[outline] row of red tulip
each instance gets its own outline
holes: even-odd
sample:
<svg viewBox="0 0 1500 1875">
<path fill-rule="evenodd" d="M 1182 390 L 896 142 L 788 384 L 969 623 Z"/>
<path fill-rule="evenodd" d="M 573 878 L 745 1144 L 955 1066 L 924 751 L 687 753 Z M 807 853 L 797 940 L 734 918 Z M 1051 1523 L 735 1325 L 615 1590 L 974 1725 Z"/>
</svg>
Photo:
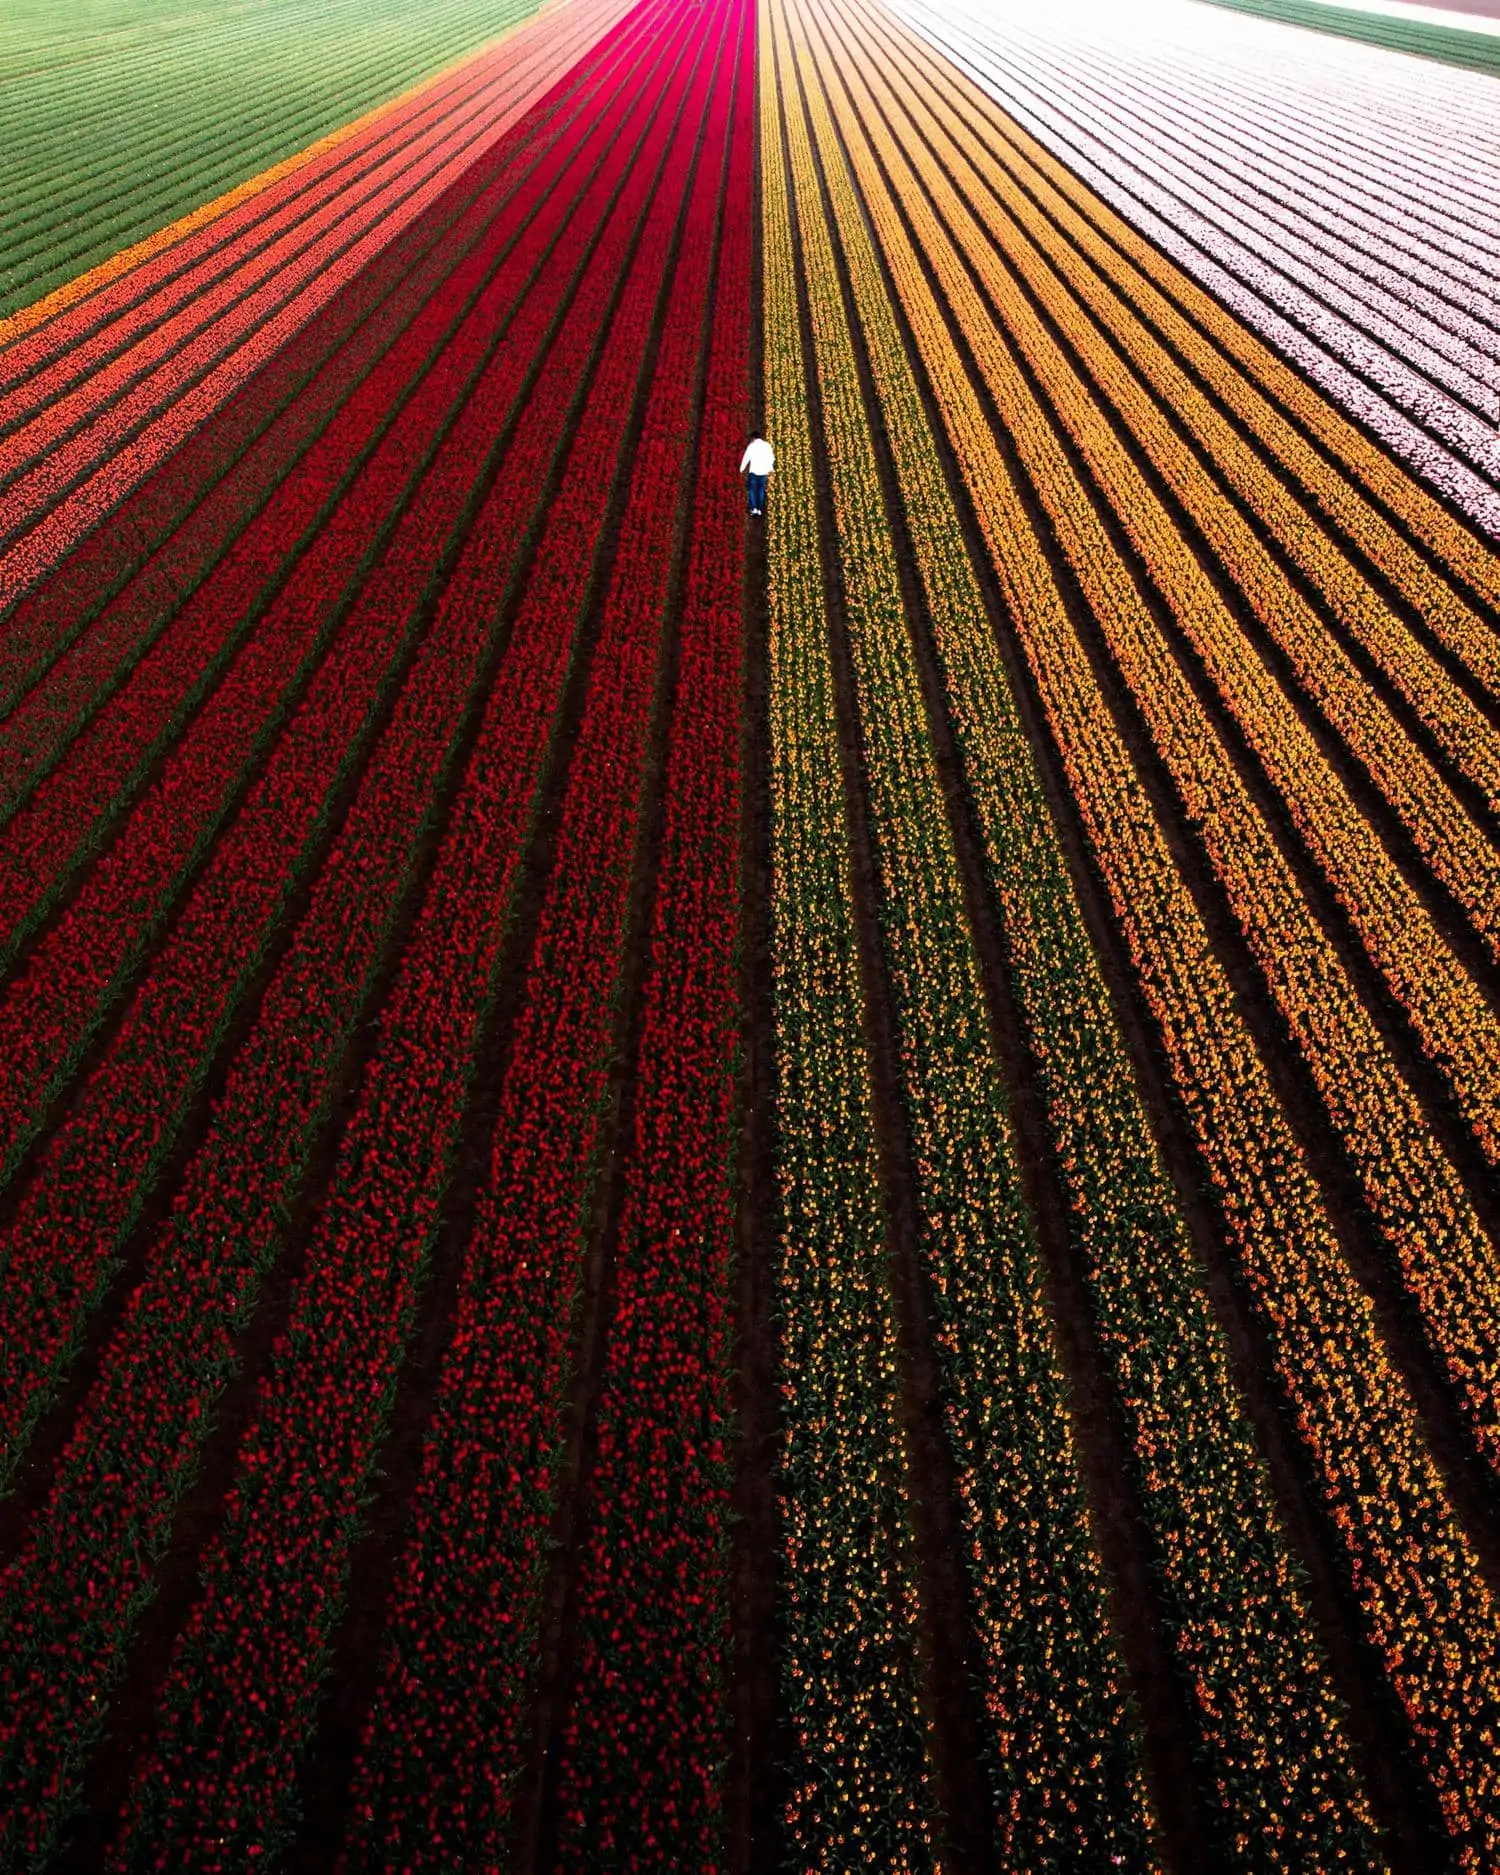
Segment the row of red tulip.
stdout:
<svg viewBox="0 0 1500 1875">
<path fill-rule="evenodd" d="M 58 856 L 87 857 L 120 789 L 158 749 L 164 751 L 160 774 L 0 1005 L 0 1033 L 16 1040 L 0 1073 L 0 1138 L 11 1156 L 32 1122 L 41 1093 L 96 1023 L 131 956 L 144 953 L 259 753 L 271 744 L 299 690 L 333 645 L 359 663 L 365 657 L 341 604 L 381 547 L 422 467 L 457 415 L 487 359 L 496 359 L 497 383 L 519 386 L 528 354 L 505 341 L 513 317 L 535 321 L 539 300 L 521 300 L 523 289 L 562 235 L 562 288 L 575 269 L 567 263 L 567 213 L 606 148 L 580 120 L 526 179 L 511 206 L 345 404 L 316 446 L 167 630 L 65 764 L 0 836 L 0 872 L 8 864 L 25 925 L 34 921 L 71 875 Z M 237 645 L 243 646 L 204 709 L 181 730 L 194 700 Z M 267 605 L 264 586 L 291 570 Z"/>
<path fill-rule="evenodd" d="M 640 241 L 572 445 L 534 579 L 503 661 L 381 1027 L 381 1041 L 361 1088 L 290 1305 L 290 1321 L 261 1384 L 220 1529 L 205 1560 L 202 1591 L 173 1657 L 153 1745 L 137 1779 L 119 1863 L 152 1866 L 185 1856 L 204 1866 L 274 1844 L 292 1798 L 297 1762 L 310 1736 L 362 1502 L 384 1438 L 394 1386 L 436 1227 L 478 1038 L 578 623 L 606 492 L 614 472 L 665 266 L 679 187 L 667 156 L 690 62 L 679 58 L 680 11 L 664 8 L 646 58 L 646 83 L 619 87 L 629 117 L 615 163 L 625 176 L 575 304 L 582 319 L 610 307 L 638 232 Z M 567 431 L 577 386 L 558 384 L 557 423 Z M 507 570 L 476 560 L 472 575 L 503 583 Z M 490 517 L 481 513 L 470 538 L 482 543 Z M 274 1624 L 259 1619 L 268 1596 L 276 1603 Z M 478 618 L 486 611 L 478 588 L 468 594 Z"/>
<path fill-rule="evenodd" d="M 749 305 L 754 219 L 755 80 L 754 11 L 744 4 L 698 462 L 660 853 L 635 1070 L 634 1119 L 613 1268 L 611 1316 L 595 1412 L 596 1452 L 590 1473 L 577 1589 L 572 1705 L 560 1715 L 558 1866 L 570 1868 L 689 1866 L 705 1871 L 724 1866 L 724 1761 L 728 1736 L 732 1446 L 735 1412 L 735 1073 L 739 1057 L 738 982 L 743 511 L 734 465 L 749 424 Z"/>
<path fill-rule="evenodd" d="M 616 1048 L 616 1021 L 645 781 L 650 758 L 677 541 L 692 484 L 693 399 L 702 361 L 735 59 L 728 9 L 694 9 L 708 119 L 685 217 L 633 474 L 563 802 L 555 857 L 526 978 L 496 1122 L 494 1162 L 465 1262 L 454 1340 L 444 1364 L 413 1508 L 413 1529 L 393 1590 L 383 1677 L 356 1774 L 354 1861 L 357 1866 L 494 1866 L 503 1856 L 514 1784 L 525 1759 L 527 1713 L 571 1377 L 598 1158 L 597 1134 Z M 462 1555 L 451 1570 L 436 1560 Z"/>
<path fill-rule="evenodd" d="M 365 222 L 356 239 L 324 264 L 306 255 L 292 267 L 294 291 L 277 306 L 272 287 L 263 290 L 265 316 L 255 325 L 249 300 L 234 315 L 246 332 L 227 352 L 207 333 L 162 368 L 175 387 L 170 404 L 150 415 L 153 380 L 147 380 L 13 485 L 0 500 L 0 516 L 26 505 L 36 511 L 0 557 L 0 608 L 6 608 L 58 564 L 61 558 L 116 508 L 195 429 L 210 419 L 227 399 L 388 246 L 404 227 L 421 217 L 467 171 L 484 146 L 457 136 L 435 151 L 414 187 L 396 194 Z M 94 464 L 64 491 L 68 476 L 92 456 Z M 568 63 L 555 46 L 547 51 L 551 71 Z M 205 374 L 189 366 L 215 357 Z M 29 484 L 36 501 L 26 501 Z"/>
<path fill-rule="evenodd" d="M 508 303 L 503 335 L 443 440 L 430 470 L 411 497 L 264 771 L 222 839 L 115 1032 L 109 1050 L 46 1147 L 1 1244 L 12 1278 L 0 1302 L 0 1319 L 29 1321 L 30 1333 L 6 1337 L 10 1363 L 0 1356 L 1 1421 L 11 1463 L 37 1405 L 36 1391 L 56 1379 L 55 1357 L 67 1349 L 110 1251 L 138 1207 L 205 1068 L 204 1056 L 276 931 L 290 889 L 315 856 L 326 816 L 346 777 L 357 771 L 387 690 L 405 668 L 434 568 L 440 566 L 537 355 L 568 298 L 582 259 L 570 236 L 575 213 L 587 230 L 614 182 L 601 170 L 579 202 L 567 187 L 607 149 L 619 115 L 611 111 L 582 131 L 568 168 L 512 256 L 524 271 L 533 247 L 552 243 L 547 259 L 522 300 Z M 496 539 L 518 547 L 528 512 L 522 505 Z M 566 383 L 574 382 L 582 360 L 564 345 L 557 361 Z M 533 447 L 522 473 L 539 468 Z"/>
<path fill-rule="evenodd" d="M 48 1501 L 4 1585 L 0 1619 L 14 1633 L 7 1742 L 13 1793 L 46 1780 L 69 1740 L 73 1751 L 122 1659 L 178 1498 L 193 1475 L 212 1400 L 236 1362 L 235 1337 L 280 1246 L 277 1221 L 294 1198 L 332 1081 L 408 881 L 417 843 L 488 660 L 503 593 L 533 513 L 526 499 L 493 508 L 472 534 L 329 855 L 313 881 L 311 903 L 275 976 L 122 1324 L 105 1356 Z M 172 1116 L 202 1070 L 197 1055 L 216 1020 L 194 1004 L 223 995 L 224 943 L 241 939 L 246 894 L 285 882 L 288 870 L 273 848 L 282 822 L 304 817 L 309 765 L 323 750 L 358 751 L 354 726 L 333 720 L 352 691 L 355 713 L 369 684 L 353 669 L 328 667 L 320 714 L 289 739 L 289 760 L 272 767 L 162 953 L 121 1034 L 62 1136 L 46 1207 L 28 1220 L 82 1284 L 87 1250 L 98 1267 L 132 1217 L 160 1140 L 140 1125 L 143 1114 Z M 419 618 L 427 573 L 504 423 L 517 379 L 548 340 L 583 256 L 569 241 L 510 326 L 513 349 L 501 351 L 448 440 L 360 603 L 366 616 L 349 641 L 368 659 L 377 633 Z M 549 461 L 566 442 L 566 417 L 608 306 L 616 256 L 602 249 L 554 343 L 503 461 L 535 501 L 547 482 Z M 61 1791 L 35 1809 L 17 1805 L 15 1827 L 44 1831 Z M 6 1407 L 24 1411 L 27 1378 L 19 1365 L 6 1384 Z M 619 180 L 608 170 L 595 183 L 595 216 Z M 624 92 L 598 125 L 605 142 L 628 101 Z"/>
</svg>

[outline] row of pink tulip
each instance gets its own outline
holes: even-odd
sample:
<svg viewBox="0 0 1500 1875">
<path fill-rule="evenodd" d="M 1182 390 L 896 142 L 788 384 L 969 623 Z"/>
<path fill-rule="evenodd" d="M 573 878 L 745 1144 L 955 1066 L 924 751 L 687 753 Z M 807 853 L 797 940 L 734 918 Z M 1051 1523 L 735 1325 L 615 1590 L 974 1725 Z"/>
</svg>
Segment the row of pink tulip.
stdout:
<svg viewBox="0 0 1500 1875">
<path fill-rule="evenodd" d="M 1494 407 L 1496 329 L 1486 322 L 1497 282 L 1484 277 L 1469 285 L 1443 276 L 1392 229 L 1351 218 L 1338 175 L 1317 174 L 1315 186 L 1291 186 L 1277 175 L 1274 152 L 1252 134 L 1234 138 L 1215 134 L 1213 81 L 1163 88 L 1108 61 L 1086 58 L 1062 70 L 1058 61 L 1039 58 L 1034 69 L 1060 108 L 1087 119 L 1121 162 L 1146 173 L 1168 194 L 1204 214 L 1254 262 L 1283 277 L 1471 411 Z"/>
</svg>

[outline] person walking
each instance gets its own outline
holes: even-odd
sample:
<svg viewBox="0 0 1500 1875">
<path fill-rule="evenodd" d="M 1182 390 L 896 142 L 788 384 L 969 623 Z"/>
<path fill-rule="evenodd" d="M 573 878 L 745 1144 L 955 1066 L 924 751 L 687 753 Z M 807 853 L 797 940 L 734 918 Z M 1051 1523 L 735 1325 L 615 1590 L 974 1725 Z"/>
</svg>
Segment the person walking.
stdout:
<svg viewBox="0 0 1500 1875">
<path fill-rule="evenodd" d="M 752 436 L 741 459 L 740 472 L 747 475 L 747 488 L 750 516 L 764 516 L 767 481 L 774 468 L 774 450 L 767 440 L 757 434 Z"/>
</svg>

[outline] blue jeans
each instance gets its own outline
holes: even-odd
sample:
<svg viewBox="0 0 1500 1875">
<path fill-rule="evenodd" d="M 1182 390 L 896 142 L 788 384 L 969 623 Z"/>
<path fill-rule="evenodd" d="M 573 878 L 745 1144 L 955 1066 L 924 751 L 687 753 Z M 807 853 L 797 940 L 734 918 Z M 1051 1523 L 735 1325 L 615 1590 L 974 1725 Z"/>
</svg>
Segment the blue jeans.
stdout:
<svg viewBox="0 0 1500 1875">
<path fill-rule="evenodd" d="M 751 514 L 764 510 L 768 476 L 751 473 L 747 475 L 748 497 L 748 504 Z"/>
</svg>

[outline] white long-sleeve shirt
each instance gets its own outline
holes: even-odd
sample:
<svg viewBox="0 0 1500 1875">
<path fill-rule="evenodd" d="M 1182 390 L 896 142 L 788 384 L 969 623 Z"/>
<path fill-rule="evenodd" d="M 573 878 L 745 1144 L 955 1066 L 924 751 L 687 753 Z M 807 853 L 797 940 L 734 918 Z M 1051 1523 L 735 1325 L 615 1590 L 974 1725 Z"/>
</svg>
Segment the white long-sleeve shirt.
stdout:
<svg viewBox="0 0 1500 1875">
<path fill-rule="evenodd" d="M 763 476 L 767 476 L 773 471 L 775 458 L 772 446 L 765 439 L 757 438 L 749 443 L 741 459 L 740 472 Z"/>
</svg>

